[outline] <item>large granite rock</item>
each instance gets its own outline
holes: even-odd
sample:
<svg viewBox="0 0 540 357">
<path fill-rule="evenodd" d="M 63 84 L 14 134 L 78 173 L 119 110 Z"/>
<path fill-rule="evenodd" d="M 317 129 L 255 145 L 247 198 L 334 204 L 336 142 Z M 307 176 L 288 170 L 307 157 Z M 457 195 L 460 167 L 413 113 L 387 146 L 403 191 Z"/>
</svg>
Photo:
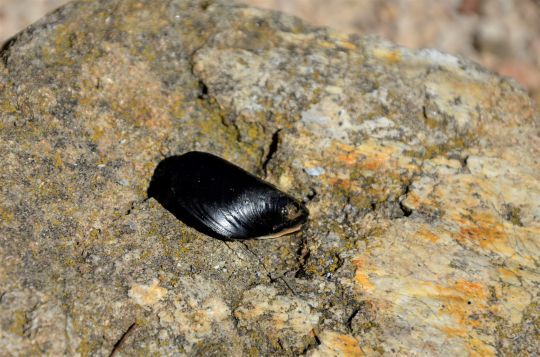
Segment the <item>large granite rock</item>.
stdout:
<svg viewBox="0 0 540 357">
<path fill-rule="evenodd" d="M 513 83 L 466 61 L 434 50 L 410 51 L 379 39 L 348 36 L 306 26 L 295 18 L 220 1 L 74 1 L 13 38 L 2 50 L 0 94 L 0 341 L 4 354 L 95 355 L 122 354 L 311 355 L 408 354 L 456 355 L 535 354 L 539 348 L 540 147 L 538 133 L 539 119 L 527 95 Z M 207 151 L 227 158 L 306 201 L 312 216 L 302 233 L 276 240 L 225 242 L 206 237 L 177 220 L 146 192 L 155 167 L 162 158 L 195 149 Z"/>
</svg>

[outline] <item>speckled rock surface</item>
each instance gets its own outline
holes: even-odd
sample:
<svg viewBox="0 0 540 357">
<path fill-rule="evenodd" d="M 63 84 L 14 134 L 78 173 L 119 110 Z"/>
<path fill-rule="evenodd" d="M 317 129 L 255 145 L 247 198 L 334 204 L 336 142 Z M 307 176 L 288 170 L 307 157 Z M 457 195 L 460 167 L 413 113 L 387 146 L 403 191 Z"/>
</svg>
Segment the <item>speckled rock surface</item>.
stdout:
<svg viewBox="0 0 540 357">
<path fill-rule="evenodd" d="M 8 354 L 93 355 L 158 353 L 168 355 L 310 355 L 415 354 L 458 355 L 533 354 L 539 350 L 540 141 L 538 135 L 539 120 L 527 95 L 512 82 L 502 79 L 469 62 L 431 50 L 411 51 L 374 38 L 353 37 L 305 26 L 295 18 L 220 1 L 126 1 L 80 1 L 68 5 L 17 36 L 2 49 L 0 71 L 0 343 Z M 303 232 L 273 241 L 223 242 L 205 236 L 184 225 L 145 193 L 154 169 L 162 158 L 195 149 L 212 152 L 232 161 L 307 201 L 312 217 Z"/>
</svg>

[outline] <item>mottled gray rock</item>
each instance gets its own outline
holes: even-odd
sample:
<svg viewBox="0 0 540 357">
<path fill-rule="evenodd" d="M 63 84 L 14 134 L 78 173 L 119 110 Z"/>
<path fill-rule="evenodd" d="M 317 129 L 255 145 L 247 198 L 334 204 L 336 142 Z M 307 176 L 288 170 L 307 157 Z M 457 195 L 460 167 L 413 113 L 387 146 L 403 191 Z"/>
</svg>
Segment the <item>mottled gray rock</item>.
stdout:
<svg viewBox="0 0 540 357">
<path fill-rule="evenodd" d="M 538 118 L 527 95 L 511 81 L 498 77 L 467 61 L 432 50 L 410 51 L 379 39 L 348 36 L 306 26 L 295 18 L 221 1 L 127 1 L 73 2 L 16 36 L 2 51 L 0 94 L 0 343 L 9 354 L 148 354 L 278 355 L 289 354 L 327 355 L 390 354 L 457 354 L 534 353 L 538 348 L 538 325 L 540 205 Z M 209 238 L 184 225 L 145 193 L 154 169 L 162 158 L 197 148 L 229 159 L 308 202 L 312 217 L 302 233 L 276 240 L 224 242 Z"/>
</svg>

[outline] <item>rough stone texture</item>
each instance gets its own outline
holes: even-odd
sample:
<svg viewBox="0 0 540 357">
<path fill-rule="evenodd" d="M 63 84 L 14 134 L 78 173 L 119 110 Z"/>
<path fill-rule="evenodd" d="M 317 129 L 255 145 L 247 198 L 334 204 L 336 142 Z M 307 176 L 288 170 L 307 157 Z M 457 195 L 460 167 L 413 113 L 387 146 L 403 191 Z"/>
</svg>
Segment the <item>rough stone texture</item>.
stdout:
<svg viewBox="0 0 540 357">
<path fill-rule="evenodd" d="M 536 102 L 540 104 L 540 20 L 540 2 L 536 0 L 450 0 L 442 1 L 420 0 L 241 0 L 249 4 L 278 10 L 300 17 L 311 24 L 331 27 L 347 33 L 377 34 L 396 43 L 413 48 L 435 48 L 469 58 L 504 75 L 512 77 L 525 87 Z"/>
<path fill-rule="evenodd" d="M 0 94 L 0 343 L 7 354 L 52 354 L 108 355 L 112 350 L 124 354 L 292 355 L 428 354 L 455 355 L 534 354 L 538 352 L 539 305 L 540 167 L 539 120 L 529 98 L 518 86 L 467 61 L 432 50 L 411 51 L 377 39 L 341 35 L 328 30 L 308 27 L 293 17 L 218 1 L 82 1 L 71 3 L 15 37 L 2 51 Z M 232 161 L 307 200 L 312 219 L 301 233 L 280 239 L 242 242 L 224 242 L 209 238 L 185 226 L 145 193 L 154 169 L 162 158 L 194 149 L 209 151 Z"/>
</svg>

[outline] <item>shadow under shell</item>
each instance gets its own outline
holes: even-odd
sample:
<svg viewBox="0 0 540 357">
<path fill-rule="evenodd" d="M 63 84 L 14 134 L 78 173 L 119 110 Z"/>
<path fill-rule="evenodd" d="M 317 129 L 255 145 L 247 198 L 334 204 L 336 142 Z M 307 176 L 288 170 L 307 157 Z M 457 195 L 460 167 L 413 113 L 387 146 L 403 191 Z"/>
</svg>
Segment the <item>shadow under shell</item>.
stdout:
<svg viewBox="0 0 540 357">
<path fill-rule="evenodd" d="M 309 212 L 303 204 L 274 186 L 260 179 L 239 167 L 223 159 L 208 153 L 193 151 L 182 155 L 168 157 L 161 161 L 156 168 L 147 191 L 148 197 L 153 197 L 166 209 L 184 223 L 209 236 L 222 240 L 268 238 L 281 236 L 299 230 L 302 224 L 306 222 Z"/>
</svg>

